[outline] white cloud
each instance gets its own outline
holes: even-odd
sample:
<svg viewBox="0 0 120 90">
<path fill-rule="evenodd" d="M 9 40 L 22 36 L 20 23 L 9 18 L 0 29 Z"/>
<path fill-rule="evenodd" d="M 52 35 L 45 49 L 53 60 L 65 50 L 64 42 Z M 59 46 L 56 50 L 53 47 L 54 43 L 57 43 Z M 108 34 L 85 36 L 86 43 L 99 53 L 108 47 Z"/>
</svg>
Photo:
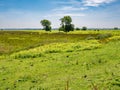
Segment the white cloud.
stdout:
<svg viewBox="0 0 120 90">
<path fill-rule="evenodd" d="M 25 28 L 29 27 L 31 28 L 35 27 L 36 28 L 43 27 L 40 24 L 40 20 L 45 19 L 47 19 L 51 21 L 52 23 L 52 27 L 59 27 L 60 25 L 60 18 L 67 15 L 71 16 L 73 20 L 73 25 L 74 23 L 76 27 L 86 26 L 89 27 L 113 27 L 117 25 L 119 27 L 120 27 L 119 10 L 119 6 L 112 8 L 112 10 L 108 7 L 106 11 L 105 10 L 105 9 L 101 11 L 97 10 L 91 11 L 88 10 L 93 9 L 88 6 L 93 6 L 97 8 L 97 6 L 99 6 L 103 4 L 108 4 L 115 0 L 66 0 L 66 2 L 62 2 L 62 0 L 55 0 L 60 2 L 56 2 L 57 6 L 56 4 L 55 7 L 49 11 L 45 12 L 40 11 L 38 12 L 32 11 L 27 11 L 21 10 L 23 11 L 16 9 L 18 10 L 10 10 L 3 13 L 4 12 L 0 12 L 0 20 L 1 20 L 0 24 L 0 28 L 22 28 L 20 27 Z M 118 9 L 118 14 L 115 13 Z M 116 16 L 117 15 L 118 15 L 118 17 Z M 1 4 L 0 6 L 2 6 Z"/>
<path fill-rule="evenodd" d="M 83 0 L 84 7 L 85 6 L 98 6 L 103 4 L 107 4 L 112 2 L 116 0 Z"/>
<path fill-rule="evenodd" d="M 69 0 L 67 1 L 57 1 L 53 3 L 58 5 L 57 6 L 57 7 L 52 10 L 53 13 L 57 13 L 56 12 L 60 14 L 53 14 L 56 16 L 63 15 L 67 15 L 67 14 L 64 13 L 71 13 L 69 15 L 78 16 L 85 16 L 82 14 L 83 15 L 79 14 L 76 14 L 76 12 L 82 13 L 81 12 L 89 9 L 89 6 L 94 6 L 95 7 L 99 6 L 103 4 L 107 4 L 112 2 L 116 0 Z M 54 15 L 49 15 L 52 16 Z M 74 15 L 73 14 L 74 12 Z"/>
<path fill-rule="evenodd" d="M 57 8 L 53 9 L 53 11 L 77 11 L 86 10 L 88 8 L 84 7 L 77 7 L 67 6 L 63 6 L 65 7 Z"/>
<path fill-rule="evenodd" d="M 57 16 L 63 16 L 68 15 L 76 17 L 79 16 L 84 16 L 86 15 L 81 12 L 85 10 L 87 9 L 89 9 L 81 4 L 83 3 L 77 0 L 69 0 L 67 1 L 57 1 L 53 3 L 58 5 L 57 6 L 57 7 L 52 10 L 53 14 L 51 15 L 47 15 L 47 17 L 50 16 L 48 17 Z"/>
<path fill-rule="evenodd" d="M 112 2 L 117 0 L 69 0 L 67 1 L 58 1 L 54 2 L 55 4 L 62 5 L 67 5 L 80 6 L 99 6 L 99 5 L 111 3 Z"/>
<path fill-rule="evenodd" d="M 79 17 L 77 16 L 81 17 L 79 16 L 85 16 L 85 14 L 79 13 L 55 13 L 51 15 L 49 15 L 43 16 L 47 18 L 48 17 L 59 17 L 68 16 Z"/>
</svg>

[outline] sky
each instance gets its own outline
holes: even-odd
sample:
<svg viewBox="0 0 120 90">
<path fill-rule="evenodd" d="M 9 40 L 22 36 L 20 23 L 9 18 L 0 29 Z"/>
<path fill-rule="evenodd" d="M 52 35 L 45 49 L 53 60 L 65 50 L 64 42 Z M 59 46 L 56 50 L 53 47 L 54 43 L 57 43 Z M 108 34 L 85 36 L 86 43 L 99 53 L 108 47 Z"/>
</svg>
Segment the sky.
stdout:
<svg viewBox="0 0 120 90">
<path fill-rule="evenodd" d="M 110 28 L 119 27 L 120 29 L 120 0 L 0 0 L 0 28 L 42 28 L 41 24 L 40 23 L 41 20 L 46 19 L 50 20 L 53 28 L 57 28 L 60 27 L 60 18 L 61 18 L 68 15 L 72 17 L 72 22 L 75 26 L 76 27 L 81 27 L 85 26 L 89 28 Z"/>
</svg>

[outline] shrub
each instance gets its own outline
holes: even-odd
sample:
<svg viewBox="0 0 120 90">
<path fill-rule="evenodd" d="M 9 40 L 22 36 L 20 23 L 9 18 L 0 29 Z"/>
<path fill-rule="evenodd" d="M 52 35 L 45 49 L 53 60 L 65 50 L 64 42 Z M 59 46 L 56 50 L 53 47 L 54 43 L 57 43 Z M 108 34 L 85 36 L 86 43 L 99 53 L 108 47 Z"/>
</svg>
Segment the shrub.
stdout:
<svg viewBox="0 0 120 90">
<path fill-rule="evenodd" d="M 60 53 L 62 51 L 58 50 L 49 50 L 45 51 L 45 53 Z"/>
<path fill-rule="evenodd" d="M 15 57 L 15 59 L 19 58 L 23 59 L 30 58 L 35 58 L 43 56 L 40 52 L 39 54 L 32 54 L 34 55 L 30 54 L 21 54 L 15 55 L 14 59 Z"/>
<path fill-rule="evenodd" d="M 76 30 L 80 30 L 81 29 L 77 27 Z"/>
<path fill-rule="evenodd" d="M 98 39 L 103 39 L 108 38 L 112 36 L 111 34 L 100 34 L 95 38 Z"/>
</svg>

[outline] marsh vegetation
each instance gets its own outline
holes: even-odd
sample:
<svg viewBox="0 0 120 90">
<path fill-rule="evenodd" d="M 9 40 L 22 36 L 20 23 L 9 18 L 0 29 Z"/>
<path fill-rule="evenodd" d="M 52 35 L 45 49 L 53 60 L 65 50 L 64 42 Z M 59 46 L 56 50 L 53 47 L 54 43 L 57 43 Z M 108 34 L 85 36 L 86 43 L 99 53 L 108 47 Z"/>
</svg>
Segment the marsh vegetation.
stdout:
<svg viewBox="0 0 120 90">
<path fill-rule="evenodd" d="M 38 30 L 34 31 L 30 30 L 32 31 L 0 31 L 0 90 L 119 90 L 120 88 L 120 31 L 118 30 L 109 30 L 111 31 L 104 30 L 96 31 L 92 30 L 82 31 L 76 31 L 65 33 L 67 32 L 51 31 L 53 32 L 40 31 Z"/>
</svg>

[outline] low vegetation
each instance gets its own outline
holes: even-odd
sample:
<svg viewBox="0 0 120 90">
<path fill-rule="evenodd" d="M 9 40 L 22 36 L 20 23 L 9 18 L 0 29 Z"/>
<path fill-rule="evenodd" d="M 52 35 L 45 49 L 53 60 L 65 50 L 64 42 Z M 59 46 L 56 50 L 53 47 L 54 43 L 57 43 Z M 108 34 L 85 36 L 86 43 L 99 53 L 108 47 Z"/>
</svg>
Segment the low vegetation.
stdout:
<svg viewBox="0 0 120 90">
<path fill-rule="evenodd" d="M 105 31 L 106 30 L 100 31 L 92 31 L 94 30 L 80 31 L 68 32 L 68 33 L 56 31 L 49 32 L 41 31 L 35 30 L 37 31 L 29 31 L 25 30 L 27 31 L 0 31 L 0 90 L 119 90 L 120 88 L 120 54 L 119 56 L 120 50 L 119 51 L 120 41 L 120 32 L 118 29 L 117 31 L 113 30 Z"/>
</svg>

